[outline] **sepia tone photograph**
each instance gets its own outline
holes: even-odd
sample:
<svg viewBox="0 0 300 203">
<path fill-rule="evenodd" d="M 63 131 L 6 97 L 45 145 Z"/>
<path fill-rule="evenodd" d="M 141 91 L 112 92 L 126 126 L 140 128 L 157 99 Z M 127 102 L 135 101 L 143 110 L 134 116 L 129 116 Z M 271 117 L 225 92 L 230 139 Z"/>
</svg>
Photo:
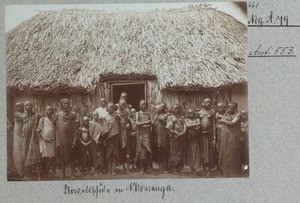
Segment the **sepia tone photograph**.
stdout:
<svg viewBox="0 0 300 203">
<path fill-rule="evenodd" d="M 72 5 L 10 5 L 5 7 L 5 52 L 7 96 L 7 180 L 13 181 L 104 180 L 105 179 L 171 179 L 194 178 L 249 178 L 249 169 L 247 66 L 247 2 L 242 2 L 204 3 L 108 4 Z"/>
</svg>

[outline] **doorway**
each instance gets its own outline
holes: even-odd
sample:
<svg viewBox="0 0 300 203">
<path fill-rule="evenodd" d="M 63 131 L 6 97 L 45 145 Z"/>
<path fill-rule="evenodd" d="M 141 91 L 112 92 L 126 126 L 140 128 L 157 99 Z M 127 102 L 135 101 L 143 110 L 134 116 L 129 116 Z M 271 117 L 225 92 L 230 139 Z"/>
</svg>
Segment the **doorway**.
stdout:
<svg viewBox="0 0 300 203">
<path fill-rule="evenodd" d="M 113 103 L 118 103 L 120 98 L 120 95 L 122 92 L 126 92 L 128 96 L 127 101 L 127 103 L 132 105 L 132 107 L 136 109 L 138 112 L 139 108 L 139 101 L 146 98 L 146 85 L 147 84 L 138 82 L 134 83 L 130 83 L 121 82 L 117 83 L 113 83 L 111 86 L 112 88 L 112 99 Z"/>
</svg>

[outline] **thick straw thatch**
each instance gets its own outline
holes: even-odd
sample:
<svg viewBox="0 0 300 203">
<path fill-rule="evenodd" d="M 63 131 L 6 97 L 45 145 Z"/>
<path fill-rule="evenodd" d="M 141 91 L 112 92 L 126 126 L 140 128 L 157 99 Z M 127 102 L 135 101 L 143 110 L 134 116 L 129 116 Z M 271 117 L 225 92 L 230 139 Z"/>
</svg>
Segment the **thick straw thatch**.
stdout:
<svg viewBox="0 0 300 203">
<path fill-rule="evenodd" d="M 88 91 L 93 90 L 99 80 L 130 79 L 140 79 L 157 78 L 159 85 L 161 89 L 169 88 L 192 89 L 221 87 L 244 83 L 247 79 L 246 62 L 246 26 L 225 13 L 207 7 L 199 6 L 175 10 L 151 11 L 113 12 L 78 10 L 70 10 L 41 12 L 15 28 L 6 34 L 6 46 L 7 84 L 10 88 L 27 91 L 63 91 L 68 89 Z"/>
</svg>

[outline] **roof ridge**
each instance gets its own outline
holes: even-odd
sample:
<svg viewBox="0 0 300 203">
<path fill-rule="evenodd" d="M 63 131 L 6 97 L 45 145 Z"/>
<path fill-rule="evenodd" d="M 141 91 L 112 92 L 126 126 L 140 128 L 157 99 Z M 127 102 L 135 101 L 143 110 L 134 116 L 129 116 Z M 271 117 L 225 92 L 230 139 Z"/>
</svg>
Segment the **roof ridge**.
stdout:
<svg viewBox="0 0 300 203">
<path fill-rule="evenodd" d="M 138 10 L 133 9 L 123 10 L 119 9 L 113 10 L 100 10 L 82 9 L 78 8 L 58 10 L 34 10 L 41 13 L 45 13 L 58 12 L 62 14 L 71 15 L 100 15 L 115 14 L 134 13 L 156 13 L 175 12 L 184 12 L 202 10 L 216 10 L 216 8 L 211 7 L 210 8 L 211 4 L 201 3 L 197 5 L 191 5 L 179 8 L 160 9 Z M 76 13 L 81 11 L 85 11 L 86 13 L 84 14 Z M 69 13 L 65 11 L 73 11 L 73 13 L 71 12 Z"/>
</svg>

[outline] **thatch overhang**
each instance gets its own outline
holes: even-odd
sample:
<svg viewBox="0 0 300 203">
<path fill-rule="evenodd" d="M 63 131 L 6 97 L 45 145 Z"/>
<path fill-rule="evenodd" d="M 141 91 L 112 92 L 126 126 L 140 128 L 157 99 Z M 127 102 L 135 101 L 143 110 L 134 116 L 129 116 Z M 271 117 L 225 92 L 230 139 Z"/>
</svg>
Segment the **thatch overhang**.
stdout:
<svg viewBox="0 0 300 203">
<path fill-rule="evenodd" d="M 121 11 L 115 12 L 80 10 L 69 10 L 41 12 L 21 24 L 6 34 L 6 50 L 7 86 L 13 89 L 28 92 L 32 91 L 41 92 L 66 91 L 75 90 L 89 92 L 93 91 L 99 81 L 122 79 L 157 79 L 161 89 L 180 89 L 184 90 L 205 89 L 210 89 L 247 83 L 246 55 L 247 45 L 246 26 L 227 14 L 208 7 L 199 6 L 177 10 L 133 11 L 129 12 Z"/>
<path fill-rule="evenodd" d="M 241 83 L 235 84 L 223 86 L 215 87 L 210 87 L 206 88 L 199 86 L 180 87 L 168 87 L 163 89 L 162 91 L 178 91 L 195 92 L 201 91 L 208 92 L 215 92 L 226 91 L 230 89 L 239 88 L 247 89 L 248 86 L 247 82 L 243 82 Z"/>
</svg>

